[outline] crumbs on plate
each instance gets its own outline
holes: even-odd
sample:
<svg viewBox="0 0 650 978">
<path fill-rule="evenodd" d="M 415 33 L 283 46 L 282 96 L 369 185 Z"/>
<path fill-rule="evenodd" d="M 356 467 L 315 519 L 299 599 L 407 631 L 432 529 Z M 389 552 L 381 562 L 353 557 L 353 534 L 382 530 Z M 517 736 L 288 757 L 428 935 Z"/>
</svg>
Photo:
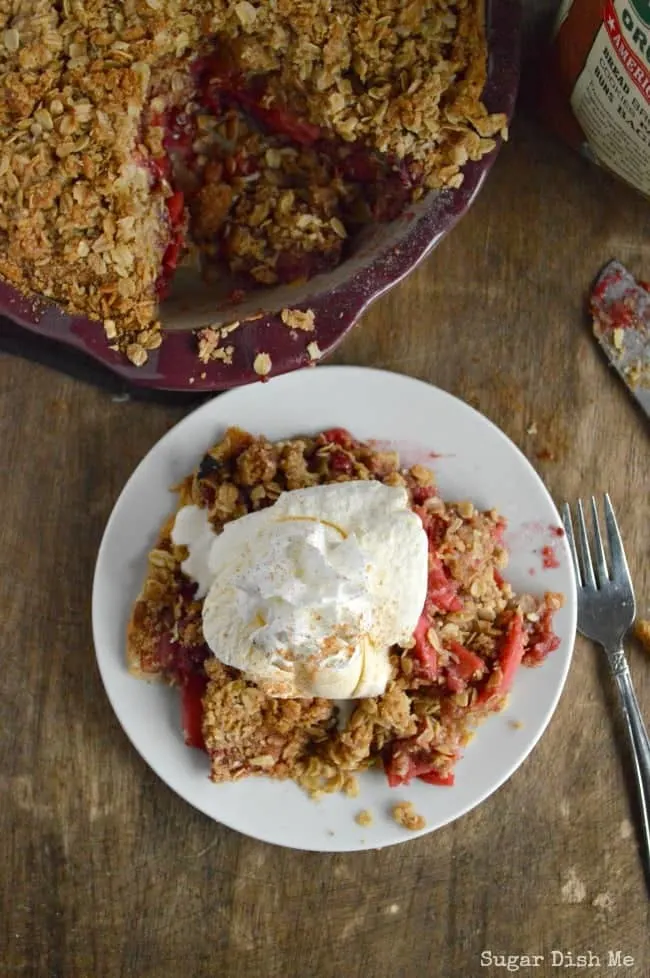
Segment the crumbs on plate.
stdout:
<svg viewBox="0 0 650 978">
<path fill-rule="evenodd" d="M 394 805 L 392 809 L 392 816 L 395 822 L 408 830 L 415 831 L 422 829 L 426 826 L 426 821 L 424 817 L 416 812 L 413 802 L 401 802 Z"/>
</svg>

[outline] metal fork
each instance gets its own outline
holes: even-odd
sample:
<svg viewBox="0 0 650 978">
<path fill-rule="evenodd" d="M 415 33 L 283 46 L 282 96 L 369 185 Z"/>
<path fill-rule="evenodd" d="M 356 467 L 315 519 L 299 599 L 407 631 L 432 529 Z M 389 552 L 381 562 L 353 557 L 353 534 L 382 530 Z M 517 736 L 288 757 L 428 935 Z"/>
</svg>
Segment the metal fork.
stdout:
<svg viewBox="0 0 650 978">
<path fill-rule="evenodd" d="M 642 854 L 647 883 L 650 888 L 650 742 L 639 707 L 625 655 L 623 641 L 635 618 L 635 597 L 619 529 L 609 495 L 604 495 L 604 507 L 609 556 L 606 556 L 595 498 L 591 496 L 591 510 L 594 546 L 590 545 L 582 501 L 578 500 L 576 507 L 576 518 L 579 547 L 576 547 L 571 510 L 568 503 L 563 506 L 563 521 L 573 560 L 578 592 L 578 629 L 584 636 L 601 645 L 607 654 L 607 660 L 618 689 L 632 752 L 633 765 L 640 806 L 642 841 Z"/>
</svg>

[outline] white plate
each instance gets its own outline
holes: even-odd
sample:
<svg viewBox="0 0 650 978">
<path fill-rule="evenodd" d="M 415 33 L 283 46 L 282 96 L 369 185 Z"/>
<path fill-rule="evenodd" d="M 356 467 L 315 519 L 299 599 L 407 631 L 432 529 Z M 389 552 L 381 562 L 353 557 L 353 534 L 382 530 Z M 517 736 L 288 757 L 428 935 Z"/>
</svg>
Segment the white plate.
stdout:
<svg viewBox="0 0 650 978">
<path fill-rule="evenodd" d="M 569 667 L 576 627 L 576 595 L 565 539 L 552 536 L 549 527 L 560 525 L 559 515 L 545 487 L 525 457 L 492 423 L 451 395 L 414 379 L 376 370 L 348 367 L 324 367 L 301 371 L 226 393 L 200 407 L 165 435 L 144 458 L 124 488 L 107 525 L 96 565 L 92 606 L 94 638 L 99 667 L 109 699 L 124 730 L 145 761 L 181 797 L 211 818 L 257 839 L 289 847 L 320 851 L 345 851 L 375 848 L 406 841 L 454 820 L 486 799 L 518 768 L 540 738 L 558 702 Z M 208 780 L 208 758 L 183 744 L 178 692 L 131 678 L 125 666 L 125 628 L 133 601 L 141 589 L 147 554 L 175 501 L 168 487 L 181 481 L 229 425 L 237 425 L 275 440 L 342 425 L 359 438 L 394 441 L 404 454 L 435 452 L 442 457 L 431 460 L 442 495 L 449 500 L 470 498 L 479 508 L 496 508 L 508 518 L 511 561 L 506 576 L 517 590 L 552 590 L 564 592 L 568 602 L 555 618 L 561 645 L 539 669 L 519 669 L 507 710 L 483 723 L 456 769 L 455 787 L 437 787 L 417 781 L 402 789 L 390 789 L 381 771 L 363 773 L 359 798 L 332 795 L 314 803 L 292 783 L 255 778 L 218 786 Z M 398 827 L 389 814 L 393 803 L 411 799 L 428 824 L 420 834 Z M 541 546 L 553 544 L 561 566 L 542 571 Z M 353 819 L 362 808 L 372 812 L 373 824 L 362 829 Z"/>
</svg>

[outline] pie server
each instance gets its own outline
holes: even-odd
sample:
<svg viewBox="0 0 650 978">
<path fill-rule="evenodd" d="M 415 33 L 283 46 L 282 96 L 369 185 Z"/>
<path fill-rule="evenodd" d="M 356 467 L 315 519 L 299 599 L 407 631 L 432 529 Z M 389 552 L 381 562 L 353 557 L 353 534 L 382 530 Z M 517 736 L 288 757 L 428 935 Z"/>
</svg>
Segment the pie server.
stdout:
<svg viewBox="0 0 650 978">
<path fill-rule="evenodd" d="M 636 280 L 620 261 L 613 260 L 606 265 L 600 273 L 593 287 L 590 297 L 590 311 L 593 318 L 593 332 L 610 363 L 646 414 L 650 419 L 650 284 Z"/>
</svg>

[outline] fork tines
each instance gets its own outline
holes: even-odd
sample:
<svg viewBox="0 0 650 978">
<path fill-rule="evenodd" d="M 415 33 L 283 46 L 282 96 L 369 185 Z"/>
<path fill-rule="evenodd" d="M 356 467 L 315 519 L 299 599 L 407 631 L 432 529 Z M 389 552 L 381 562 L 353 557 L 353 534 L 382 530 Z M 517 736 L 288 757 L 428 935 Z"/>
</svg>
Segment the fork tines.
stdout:
<svg viewBox="0 0 650 978">
<path fill-rule="evenodd" d="M 576 547 L 571 510 L 569 504 L 565 503 L 563 509 L 563 520 L 574 564 L 576 578 L 579 586 L 584 588 L 601 589 L 611 582 L 621 581 L 629 577 L 629 571 L 618 526 L 609 494 L 605 492 L 604 497 L 605 523 L 609 554 L 609 560 L 606 555 L 600 525 L 600 521 L 595 497 L 591 497 L 590 504 L 593 535 L 593 547 L 590 547 L 589 536 L 582 500 L 578 500 L 576 506 L 576 518 L 579 548 Z"/>
</svg>

